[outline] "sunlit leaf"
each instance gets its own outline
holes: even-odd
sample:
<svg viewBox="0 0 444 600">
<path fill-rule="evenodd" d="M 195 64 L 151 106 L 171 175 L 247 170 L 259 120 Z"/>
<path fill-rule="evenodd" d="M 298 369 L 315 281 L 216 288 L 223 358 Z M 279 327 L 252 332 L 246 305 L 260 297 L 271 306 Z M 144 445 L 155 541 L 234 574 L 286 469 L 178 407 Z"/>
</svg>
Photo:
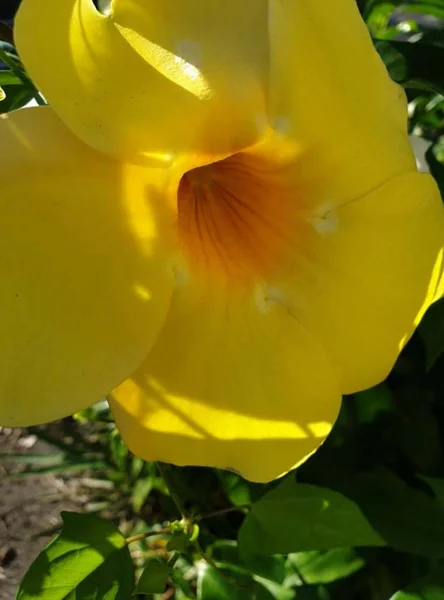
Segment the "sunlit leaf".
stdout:
<svg viewBox="0 0 444 600">
<path fill-rule="evenodd" d="M 291 562 L 297 567 L 297 571 L 302 577 L 307 584 L 327 584 L 348 576 L 358 571 L 365 565 L 365 561 L 351 548 L 338 548 L 327 551 L 320 551 L 304 552 L 290 555 Z"/>
<path fill-rule="evenodd" d="M 134 567 L 124 538 L 118 530 L 111 522 L 90 515 L 62 512 L 63 524 L 61 532 L 42 552 L 33 563 L 22 581 L 17 594 L 17 600 L 30 600 L 34 599 L 51 600 L 128 600 L 133 590 L 134 582 Z"/>
<path fill-rule="evenodd" d="M 316 486 L 297 483 L 292 475 L 254 504 L 242 525 L 239 534 L 239 546 L 242 554 L 266 554 L 285 553 L 350 546 L 377 546 L 384 545 L 384 540 L 376 533 L 355 503 L 337 492 Z"/>
</svg>

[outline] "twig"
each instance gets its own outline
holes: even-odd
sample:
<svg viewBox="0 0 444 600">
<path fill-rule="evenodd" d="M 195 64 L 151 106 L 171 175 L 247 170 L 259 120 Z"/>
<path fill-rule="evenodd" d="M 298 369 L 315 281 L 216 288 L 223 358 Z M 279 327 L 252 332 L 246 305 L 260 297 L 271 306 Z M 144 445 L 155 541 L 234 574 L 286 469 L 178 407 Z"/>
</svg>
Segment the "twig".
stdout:
<svg viewBox="0 0 444 600">
<path fill-rule="evenodd" d="M 182 518 L 188 521 L 188 515 L 178 494 L 176 491 L 174 482 L 171 476 L 171 468 L 169 464 L 157 462 L 157 466 L 172 499 L 176 506 Z"/>
<path fill-rule="evenodd" d="M 166 528 L 155 531 L 153 531 L 141 533 L 130 537 L 125 540 L 125 544 L 128 545 L 135 542 L 151 537 L 162 535 L 165 535 L 171 533 L 171 531 L 169 528 Z"/>
<path fill-rule="evenodd" d="M 195 522 L 202 521 L 200 520 L 221 516 L 231 512 L 248 510 L 251 508 L 251 504 L 245 504 L 243 505 L 234 506 L 214 511 L 203 515 L 197 516 L 194 519 Z"/>
</svg>

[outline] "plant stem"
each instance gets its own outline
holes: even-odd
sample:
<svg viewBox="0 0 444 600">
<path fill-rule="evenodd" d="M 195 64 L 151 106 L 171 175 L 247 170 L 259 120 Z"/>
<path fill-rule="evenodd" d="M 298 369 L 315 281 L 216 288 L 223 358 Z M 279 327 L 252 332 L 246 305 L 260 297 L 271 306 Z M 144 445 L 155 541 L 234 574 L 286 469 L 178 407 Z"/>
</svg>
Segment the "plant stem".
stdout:
<svg viewBox="0 0 444 600">
<path fill-rule="evenodd" d="M 157 462 L 157 466 L 172 499 L 176 506 L 182 518 L 188 520 L 187 512 L 184 507 L 182 502 L 176 490 L 173 478 L 171 472 L 171 466 L 165 463 Z"/>
<path fill-rule="evenodd" d="M 166 528 L 155 531 L 153 531 L 141 533 L 130 537 L 125 540 L 126 545 L 151 537 L 162 535 L 165 535 L 171 533 L 171 531 L 169 528 Z"/>
<path fill-rule="evenodd" d="M 237 511 L 242 511 L 251 509 L 251 504 L 245 504 L 243 505 L 234 506 L 223 509 L 218 510 L 202 515 L 195 517 L 194 521 L 197 522 L 206 519 L 221 516 L 225 514 Z"/>
</svg>

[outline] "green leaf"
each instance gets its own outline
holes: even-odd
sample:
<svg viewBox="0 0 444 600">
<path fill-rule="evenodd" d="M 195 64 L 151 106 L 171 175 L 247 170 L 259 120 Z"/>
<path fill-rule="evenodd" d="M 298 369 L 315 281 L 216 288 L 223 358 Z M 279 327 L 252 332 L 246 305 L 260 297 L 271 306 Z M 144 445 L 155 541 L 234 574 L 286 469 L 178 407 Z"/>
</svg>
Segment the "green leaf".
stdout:
<svg viewBox="0 0 444 600">
<path fill-rule="evenodd" d="M 444 299 L 433 304 L 429 309 L 422 320 L 418 328 L 418 332 L 424 342 L 426 354 L 426 367 L 428 371 L 432 368 L 439 357 L 444 351 Z"/>
<path fill-rule="evenodd" d="M 199 600 L 273 600 L 273 596 L 266 591 L 263 587 L 258 584 L 248 575 L 237 571 L 226 566 L 217 569 L 203 562 L 198 565 L 198 583 L 197 596 Z"/>
<path fill-rule="evenodd" d="M 411 383 L 396 389 L 396 395 L 398 416 L 392 431 L 393 438 L 398 448 L 408 459 L 414 469 L 420 472 L 432 472 L 440 468 L 443 452 L 440 425 L 435 413 L 433 403 L 433 393 L 422 386 Z"/>
<path fill-rule="evenodd" d="M 396 5 L 392 2 L 382 2 L 377 4 L 374 2 L 368 2 L 370 11 L 369 9 L 364 11 L 368 26 L 373 36 L 377 36 L 382 35 L 387 29 L 389 20 Z"/>
<path fill-rule="evenodd" d="M 383 467 L 372 472 L 351 476 L 340 484 L 342 492 L 355 501 L 373 527 L 383 538 L 387 544 L 398 550 L 430 558 L 437 558 L 444 557 L 444 510 L 436 499 L 421 490 L 410 487 L 403 480 Z"/>
<path fill-rule="evenodd" d="M 168 564 L 156 558 L 152 558 L 146 565 L 141 575 L 136 587 L 135 593 L 147 595 L 152 594 L 161 594 L 165 592 L 170 572 Z"/>
<path fill-rule="evenodd" d="M 37 92 L 32 82 L 25 72 L 15 49 L 12 45 L 6 42 L 0 41 L 0 61 L 6 64 L 9 69 L 8 74 L 4 76 L 11 80 L 0 84 L 4 89 L 6 97 L 0 104 L 0 113 L 5 113 L 22 107 L 27 104 L 30 100 L 36 96 Z M 15 79 L 11 79 L 12 75 L 15 75 L 19 82 Z"/>
<path fill-rule="evenodd" d="M 439 188 L 443 200 L 444 202 L 444 162 L 443 158 L 444 154 L 444 141 L 442 137 L 440 137 L 437 142 L 430 147 L 426 153 L 426 160 L 428 164 L 431 175 L 433 176 Z M 434 362 L 433 352 L 432 355 L 428 360 Z M 432 308 L 436 305 L 432 305 Z M 428 315 L 426 314 L 424 318 Z"/>
<path fill-rule="evenodd" d="M 353 406 L 360 423 L 369 423 L 375 420 L 379 415 L 392 411 L 394 405 L 393 394 L 390 388 L 385 382 L 370 389 L 354 394 L 352 398 Z"/>
<path fill-rule="evenodd" d="M 412 2 L 399 5 L 398 10 L 412 13 L 416 13 L 434 16 L 441 20 L 444 20 L 444 8 L 440 7 L 435 3 L 431 2 Z"/>
<path fill-rule="evenodd" d="M 251 501 L 251 497 L 248 483 L 236 474 L 229 471 L 218 471 L 217 474 L 223 488 L 228 498 L 232 504 L 237 505 L 249 504 Z"/>
<path fill-rule="evenodd" d="M 132 488 L 131 497 L 131 501 L 133 509 L 135 513 L 139 513 L 148 497 L 151 491 L 153 486 L 152 479 L 149 477 L 143 477 L 137 480 L 136 480 Z"/>
<path fill-rule="evenodd" d="M 63 526 L 61 532 L 40 554 L 31 566 L 20 585 L 17 594 L 17 600 L 29 600 L 33 599 L 52 600 L 128 600 L 134 588 L 134 567 L 124 538 L 113 523 L 90 515 L 62 512 Z"/>
<path fill-rule="evenodd" d="M 420 478 L 427 483 L 433 491 L 435 497 L 441 506 L 444 509 L 444 479 L 440 478 L 435 478 L 423 476 Z"/>
<path fill-rule="evenodd" d="M 1 86 L 10 85 L 21 85 L 22 81 L 13 71 L 9 70 L 0 70 L 0 84 Z"/>
<path fill-rule="evenodd" d="M 36 94 L 35 89 L 23 84 L 21 85 L 6 85 L 2 86 L 6 97 L 0 104 L 0 115 L 21 108 L 30 102 Z"/>
<path fill-rule="evenodd" d="M 171 538 L 168 542 L 166 547 L 168 551 L 188 552 L 187 551 L 190 543 L 190 539 L 188 535 L 183 531 L 174 532 Z"/>
<path fill-rule="evenodd" d="M 218 563 L 231 564 L 236 566 L 262 578 L 282 585 L 286 577 L 285 558 L 280 556 L 268 556 L 254 555 L 245 560 L 239 554 L 237 542 L 230 540 L 217 540 L 210 548 L 211 558 Z"/>
<path fill-rule="evenodd" d="M 394 596 L 392 596 L 391 600 L 443 600 L 444 596 L 444 586 L 436 585 L 431 584 L 426 586 L 421 590 L 416 592 L 414 591 L 401 591 L 397 592 Z"/>
<path fill-rule="evenodd" d="M 444 60 L 444 48 L 418 43 L 413 44 L 409 42 L 381 40 L 374 40 L 375 47 L 378 52 L 385 63 L 393 80 L 407 87 L 432 90 L 442 94 L 444 93 L 444 73 L 442 67 Z"/>
<path fill-rule="evenodd" d="M 116 465 L 121 471 L 125 471 L 126 467 L 126 462 L 129 452 L 127 447 L 123 441 L 119 433 L 116 429 L 111 432 L 110 437 L 110 448 L 112 456 Z"/>
<path fill-rule="evenodd" d="M 384 540 L 375 532 L 354 502 L 332 490 L 311 485 L 295 483 L 294 475 L 290 475 L 279 485 L 255 503 L 241 526 L 239 534 L 239 547 L 242 555 L 287 553 L 350 546 L 384 546 Z"/>
<path fill-rule="evenodd" d="M 357 555 L 355 551 L 351 548 L 339 548 L 327 551 L 321 551 L 303 552 L 290 555 L 289 560 L 297 569 L 298 574 L 302 577 L 305 583 L 310 584 L 327 584 L 348 576 L 360 570 L 365 564 L 364 559 Z"/>
</svg>

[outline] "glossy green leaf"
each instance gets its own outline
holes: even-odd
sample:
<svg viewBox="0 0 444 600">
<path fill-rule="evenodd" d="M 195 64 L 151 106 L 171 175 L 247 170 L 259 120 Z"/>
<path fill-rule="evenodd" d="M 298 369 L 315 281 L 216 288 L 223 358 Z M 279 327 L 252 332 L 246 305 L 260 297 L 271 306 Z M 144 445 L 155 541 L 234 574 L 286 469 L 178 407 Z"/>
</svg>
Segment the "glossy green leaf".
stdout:
<svg viewBox="0 0 444 600">
<path fill-rule="evenodd" d="M 61 532 L 43 551 L 32 564 L 21 583 L 17 595 L 17 600 L 29 600 L 33 599 L 52 600 L 128 600 L 133 590 L 134 582 L 134 567 L 124 538 L 113 523 L 90 515 L 62 512 L 63 526 Z"/>
<path fill-rule="evenodd" d="M 381 2 L 377 3 L 369 0 L 365 6 L 364 15 L 372 35 L 379 36 L 383 34 L 387 29 L 389 20 L 395 7 L 395 3 L 391 2 Z"/>
<path fill-rule="evenodd" d="M 218 471 L 217 474 L 223 488 L 230 502 L 235 505 L 240 505 L 249 504 L 251 501 L 251 497 L 248 483 L 236 474 L 229 471 Z"/>
<path fill-rule="evenodd" d="M 383 539 L 376 533 L 355 503 L 339 493 L 326 488 L 297 483 L 291 474 L 285 480 L 255 503 L 243 523 L 239 533 L 239 545 L 241 553 L 245 555 L 287 553 L 350 546 L 377 546 L 384 545 Z"/>
<path fill-rule="evenodd" d="M 157 558 L 152 558 L 146 565 L 141 575 L 136 587 L 135 593 L 146 595 L 153 594 L 164 594 L 170 573 L 170 569 L 168 565 Z"/>
<path fill-rule="evenodd" d="M 365 561 L 352 548 L 339 548 L 327 551 L 321 551 L 303 552 L 290 555 L 289 559 L 296 568 L 298 573 L 307 584 L 327 584 L 348 576 L 358 571 L 365 565 Z"/>
<path fill-rule="evenodd" d="M 10 85 L 18 85 L 22 84 L 22 80 L 13 72 L 10 70 L 0 70 L 0 84 L 1 86 Z"/>
</svg>

